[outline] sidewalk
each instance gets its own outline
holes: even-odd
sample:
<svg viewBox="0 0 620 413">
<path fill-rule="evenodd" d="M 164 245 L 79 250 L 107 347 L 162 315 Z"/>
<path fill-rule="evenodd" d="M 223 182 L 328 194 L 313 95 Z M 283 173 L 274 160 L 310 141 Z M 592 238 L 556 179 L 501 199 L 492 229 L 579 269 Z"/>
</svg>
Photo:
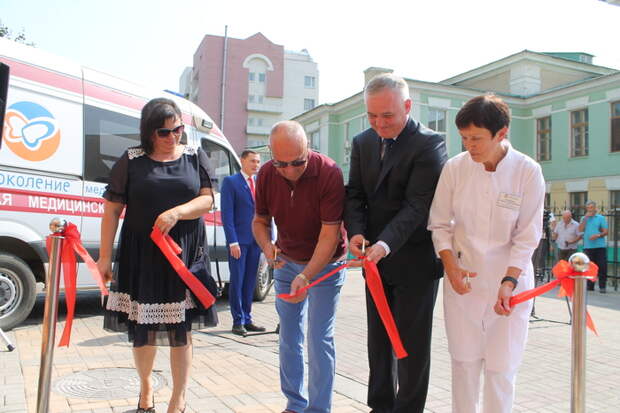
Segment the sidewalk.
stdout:
<svg viewBox="0 0 620 413">
<path fill-rule="evenodd" d="M 277 335 L 272 334 L 243 338 L 230 334 L 231 320 L 226 301 L 217 303 L 220 310 L 220 325 L 216 328 L 194 333 L 194 357 L 192 378 L 187 391 L 188 412 L 214 413 L 235 412 L 281 412 L 286 405 L 279 388 Z M 98 294 L 89 293 L 80 295 L 70 348 L 56 348 L 55 352 L 50 412 L 133 413 L 136 407 L 138 390 L 130 346 L 124 335 L 107 333 L 103 329 Z M 519 374 L 514 412 L 570 412 L 570 326 L 566 324 L 569 318 L 565 302 L 550 295 L 536 300 L 536 314 L 541 320 L 530 323 L 530 334 L 525 359 Z M 336 328 L 337 370 L 333 408 L 334 413 L 368 412 L 365 402 L 368 371 L 367 362 L 364 290 L 359 271 L 350 271 L 341 298 Z M 609 293 L 604 296 L 595 292 L 589 299 L 592 304 L 589 308 L 599 330 L 600 338 L 588 332 L 587 379 L 587 413 L 618 413 L 620 409 L 620 329 L 620 293 Z M 0 349 L 0 412 L 35 412 L 36 404 L 41 339 L 42 297 L 38 298 L 34 312 L 24 325 L 8 333 L 17 349 L 10 353 Z M 443 323 L 443 312 L 440 294 L 436 307 L 434 327 L 432 369 L 427 411 L 435 413 L 450 413 L 450 365 Z M 161 385 L 155 396 L 157 412 L 165 412 L 171 381 L 167 348 L 161 348 L 156 359 L 155 378 Z M 254 317 L 257 323 L 272 329 L 277 325 L 273 293 L 262 303 L 254 303 Z M 57 337 L 61 334 L 63 323 L 59 323 Z"/>
</svg>

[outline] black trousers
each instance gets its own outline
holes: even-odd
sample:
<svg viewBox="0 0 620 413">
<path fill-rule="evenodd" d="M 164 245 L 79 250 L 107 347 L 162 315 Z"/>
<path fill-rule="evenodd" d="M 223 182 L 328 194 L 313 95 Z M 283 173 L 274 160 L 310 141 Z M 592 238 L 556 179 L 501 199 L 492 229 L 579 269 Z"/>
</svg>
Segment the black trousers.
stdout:
<svg viewBox="0 0 620 413">
<path fill-rule="evenodd" d="M 606 289 L 607 275 L 607 248 L 602 247 L 598 248 L 584 249 L 584 253 L 588 256 L 588 258 L 596 264 L 599 268 L 598 272 L 598 276 L 599 288 L 603 290 Z M 588 280 L 588 290 L 594 290 L 595 283 Z"/>
<path fill-rule="evenodd" d="M 368 388 L 368 405 L 374 413 L 423 413 L 428 390 L 430 370 L 430 357 L 433 311 L 436 299 L 439 280 L 423 280 L 411 285 L 389 285 L 383 282 L 385 294 L 405 349 L 410 356 L 400 360 L 396 360 L 386 331 L 367 288 L 366 293 L 368 332 L 368 353 L 370 372 Z"/>
</svg>

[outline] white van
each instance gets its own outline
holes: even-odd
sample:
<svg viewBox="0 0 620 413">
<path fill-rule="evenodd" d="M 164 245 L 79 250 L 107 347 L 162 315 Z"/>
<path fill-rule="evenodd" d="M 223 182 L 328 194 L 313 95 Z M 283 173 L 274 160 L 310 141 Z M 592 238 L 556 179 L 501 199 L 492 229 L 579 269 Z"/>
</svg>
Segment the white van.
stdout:
<svg viewBox="0 0 620 413">
<path fill-rule="evenodd" d="M 212 264 L 212 275 L 226 283 L 229 279 L 226 242 L 220 220 L 218 188 L 224 177 L 239 171 L 239 161 L 228 141 L 206 113 L 191 102 L 170 94 L 146 89 L 114 77 L 76 64 L 38 49 L 0 38 L 0 61 L 10 67 L 9 85 L 0 156 L 0 328 L 9 329 L 23 321 L 29 314 L 35 302 L 37 283 L 45 283 L 48 255 L 45 249 L 45 237 L 50 234 L 49 225 L 52 218 L 59 217 L 78 225 L 83 243 L 93 258 L 97 261 L 103 205 L 102 195 L 112 166 L 125 149 L 139 144 L 139 121 L 141 108 L 151 98 L 164 96 L 175 101 L 183 113 L 187 145 L 202 147 L 210 158 L 210 171 L 215 193 L 215 210 L 205 216 Z M 264 300 L 272 283 L 272 275 L 263 258 L 258 272 L 255 299 Z M 81 262 L 78 274 L 78 289 L 92 289 L 97 287 Z"/>
</svg>

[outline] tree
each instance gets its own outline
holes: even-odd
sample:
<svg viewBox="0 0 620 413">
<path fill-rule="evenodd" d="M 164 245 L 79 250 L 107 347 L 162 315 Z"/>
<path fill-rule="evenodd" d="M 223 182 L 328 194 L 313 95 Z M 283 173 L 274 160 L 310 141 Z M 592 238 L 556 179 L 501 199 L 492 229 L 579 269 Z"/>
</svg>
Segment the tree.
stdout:
<svg viewBox="0 0 620 413">
<path fill-rule="evenodd" d="M 27 41 L 24 29 L 22 29 L 18 34 L 14 35 L 12 30 L 7 26 L 5 26 L 0 20 L 0 37 L 4 37 L 12 40 L 19 43 L 25 44 L 31 46 L 35 46 L 34 42 L 29 42 Z"/>
</svg>

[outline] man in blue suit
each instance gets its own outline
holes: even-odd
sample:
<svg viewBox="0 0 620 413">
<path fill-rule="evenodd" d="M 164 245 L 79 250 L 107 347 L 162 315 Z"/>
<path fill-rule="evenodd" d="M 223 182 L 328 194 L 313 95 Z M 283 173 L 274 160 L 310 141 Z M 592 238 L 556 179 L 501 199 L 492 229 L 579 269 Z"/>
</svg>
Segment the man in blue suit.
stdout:
<svg viewBox="0 0 620 413">
<path fill-rule="evenodd" d="M 227 244 L 229 249 L 228 258 L 230 274 L 229 293 L 229 302 L 233 320 L 232 333 L 245 337 L 248 332 L 263 332 L 266 328 L 253 324 L 251 316 L 251 308 L 261 250 L 254 239 L 252 231 L 252 222 L 255 210 L 255 177 L 260 165 L 260 155 L 252 150 L 244 150 L 241 155 L 241 172 L 224 178 L 221 187 L 221 213 Z"/>
</svg>

